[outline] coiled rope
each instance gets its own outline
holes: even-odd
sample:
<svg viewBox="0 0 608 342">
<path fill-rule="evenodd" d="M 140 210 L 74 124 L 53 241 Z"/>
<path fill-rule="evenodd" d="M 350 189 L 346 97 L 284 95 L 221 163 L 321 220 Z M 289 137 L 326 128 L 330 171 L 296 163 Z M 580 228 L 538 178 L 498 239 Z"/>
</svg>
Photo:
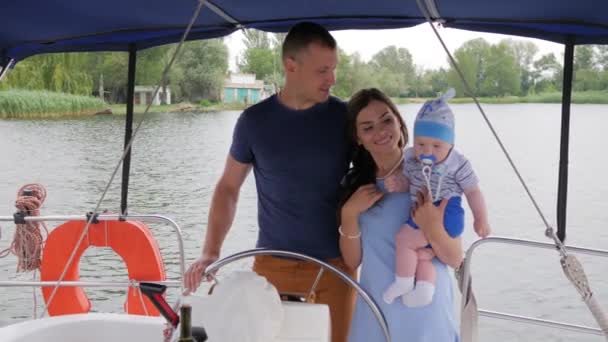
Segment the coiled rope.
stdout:
<svg viewBox="0 0 608 342">
<path fill-rule="evenodd" d="M 0 252 L 0 259 L 12 254 L 17 257 L 17 272 L 25 272 L 38 270 L 41 263 L 41 256 L 44 240 L 42 228 L 48 236 L 48 230 L 44 222 L 25 222 L 17 223 L 12 243 L 8 248 Z M 17 214 L 23 217 L 30 216 L 39 216 L 41 207 L 45 201 L 47 192 L 44 186 L 37 183 L 23 185 L 18 191 L 15 205 L 18 211 Z"/>
</svg>

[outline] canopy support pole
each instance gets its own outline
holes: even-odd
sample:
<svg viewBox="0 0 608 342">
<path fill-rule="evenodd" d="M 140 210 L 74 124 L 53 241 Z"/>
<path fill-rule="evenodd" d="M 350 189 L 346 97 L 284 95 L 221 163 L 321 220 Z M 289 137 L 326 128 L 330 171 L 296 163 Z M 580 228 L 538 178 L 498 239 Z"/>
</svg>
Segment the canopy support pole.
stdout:
<svg viewBox="0 0 608 342">
<path fill-rule="evenodd" d="M 565 45 L 563 76 L 562 105 L 561 126 L 560 151 L 558 186 L 557 211 L 557 235 L 560 241 L 564 242 L 566 237 L 567 195 L 568 185 L 569 143 L 570 121 L 571 93 L 572 93 L 573 73 L 574 43 L 571 38 Z"/>
<path fill-rule="evenodd" d="M 127 148 L 132 137 L 133 125 L 134 99 L 135 77 L 136 72 L 137 50 L 135 44 L 131 43 L 129 47 L 128 76 L 127 91 L 126 118 L 125 125 L 125 131 L 124 148 Z M 122 174 L 121 199 L 121 215 L 127 215 L 127 203 L 129 180 L 130 170 L 131 148 L 129 145 L 128 152 L 127 150 L 123 161 Z"/>
<path fill-rule="evenodd" d="M 208 8 L 213 12 L 225 20 L 229 22 L 239 29 L 243 27 L 239 21 L 235 18 L 214 4 L 208 1 L 204 1 L 204 5 Z"/>
<path fill-rule="evenodd" d="M 0 82 L 3 78 L 14 65 L 14 59 L 8 59 L 6 63 L 4 64 L 0 70 Z"/>
</svg>

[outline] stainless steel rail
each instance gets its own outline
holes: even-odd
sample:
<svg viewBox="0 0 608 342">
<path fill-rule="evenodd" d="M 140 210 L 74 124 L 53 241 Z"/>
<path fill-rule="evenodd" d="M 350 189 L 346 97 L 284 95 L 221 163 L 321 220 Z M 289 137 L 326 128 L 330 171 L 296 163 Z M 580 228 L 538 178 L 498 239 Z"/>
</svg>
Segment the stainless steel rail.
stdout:
<svg viewBox="0 0 608 342">
<path fill-rule="evenodd" d="M 180 275 L 180 279 L 183 280 L 185 270 L 185 255 L 183 243 L 183 237 L 181 229 L 175 221 L 165 216 L 153 214 L 131 214 L 127 215 L 105 214 L 100 214 L 95 217 L 99 221 L 137 220 L 144 222 L 161 222 L 166 223 L 173 228 L 175 234 L 177 239 L 179 252 Z M 23 218 L 27 222 L 48 222 L 57 221 L 61 222 L 68 221 L 88 221 L 87 215 L 50 215 L 48 216 L 27 216 Z M 62 281 L 62 286 L 97 286 L 101 283 L 107 284 L 111 283 L 125 285 L 131 283 L 119 282 L 81 281 L 78 285 L 69 285 L 71 282 Z M 14 222 L 14 216 L 0 216 L 0 222 Z M 7 286 L 14 286 L 15 281 L 0 281 L 0 287 Z M 44 286 L 39 282 L 22 282 L 28 284 L 26 286 Z M 170 287 L 177 287 L 175 282 L 169 282 Z M 180 289 L 183 293 L 183 283 L 180 281 Z M 33 285 L 33 283 L 40 283 L 40 285 Z"/>
<path fill-rule="evenodd" d="M 489 238 L 478 240 L 471 245 L 467 251 L 463 265 L 463 284 L 462 303 L 461 308 L 464 312 L 465 304 L 465 300 L 468 296 L 471 263 L 472 263 L 474 253 L 479 246 L 486 244 L 506 244 L 545 249 L 556 249 L 555 244 L 529 240 L 500 237 L 489 237 Z M 596 335 L 605 336 L 601 329 L 562 322 L 553 321 L 501 312 L 478 309 L 479 316 L 482 316 L 531 324 L 562 329 Z M 608 251 L 604 250 L 570 246 L 565 246 L 568 252 L 604 257 L 608 257 Z"/>
<path fill-rule="evenodd" d="M 303 254 L 292 252 L 279 250 L 265 249 L 262 248 L 249 250 L 237 253 L 217 261 L 209 266 L 204 274 L 203 279 L 208 275 L 212 275 L 222 267 L 238 260 L 250 257 L 266 255 L 284 257 L 307 261 L 315 264 L 321 267 L 319 272 L 322 273 L 325 269 L 332 272 L 350 286 L 354 288 L 361 297 L 366 303 L 372 311 L 385 336 L 387 342 L 391 341 L 387 323 L 381 311 L 376 303 L 373 299 L 356 281 L 339 269 L 325 262 Z M 313 292 L 318 281 L 315 281 L 309 293 Z"/>
</svg>

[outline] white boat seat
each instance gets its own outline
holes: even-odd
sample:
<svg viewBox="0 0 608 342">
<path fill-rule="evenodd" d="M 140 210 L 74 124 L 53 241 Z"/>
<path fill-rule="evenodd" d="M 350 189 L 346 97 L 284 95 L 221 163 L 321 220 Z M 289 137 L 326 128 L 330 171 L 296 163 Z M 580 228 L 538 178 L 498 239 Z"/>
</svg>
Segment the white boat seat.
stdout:
<svg viewBox="0 0 608 342">
<path fill-rule="evenodd" d="M 263 278 L 252 272 L 235 272 L 221 281 L 214 290 L 212 295 L 182 297 L 182 303 L 192 304 L 192 325 L 204 327 L 209 337 L 208 342 L 330 342 L 330 313 L 327 305 L 296 302 L 281 302 L 275 288 Z M 112 313 L 88 313 L 84 314 L 57 316 L 25 321 L 0 328 L 0 342 L 36 341 L 89 342 L 130 341 L 162 342 L 166 322 L 164 318 Z M 176 338 L 179 331 L 179 326 L 174 335 Z"/>
<path fill-rule="evenodd" d="M 275 342 L 327 342 L 331 341 L 330 334 L 330 317 L 328 305 L 293 302 L 283 302 L 284 317 L 280 332 Z"/>
<path fill-rule="evenodd" d="M 330 338 L 330 317 L 327 305 L 296 302 L 281 302 L 276 288 L 264 278 L 251 271 L 236 271 L 221 280 L 210 295 L 195 295 L 182 298 L 182 303 L 188 303 L 192 305 L 192 324 L 203 326 L 206 330 L 209 337 L 209 342 L 228 342 L 232 341 L 239 342 L 296 342 L 328 342 Z"/>
<path fill-rule="evenodd" d="M 63 315 L 25 321 L 0 328 L 0 341 L 7 342 L 38 341 L 42 342 L 51 341 L 73 342 L 84 341 L 90 342 L 123 341 L 163 341 L 163 331 L 166 320 L 161 317 L 151 317 L 135 315 L 107 313 L 88 313 L 84 314 Z"/>
</svg>

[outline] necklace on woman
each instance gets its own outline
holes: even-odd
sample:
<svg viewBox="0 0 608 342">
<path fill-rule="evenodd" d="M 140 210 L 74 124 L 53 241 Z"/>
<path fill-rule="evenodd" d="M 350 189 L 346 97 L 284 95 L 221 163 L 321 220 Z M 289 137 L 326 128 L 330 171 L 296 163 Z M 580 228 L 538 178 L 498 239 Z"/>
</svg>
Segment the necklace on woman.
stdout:
<svg viewBox="0 0 608 342">
<path fill-rule="evenodd" d="M 395 164 L 389 171 L 387 174 L 382 177 L 376 177 L 376 180 L 383 180 L 391 175 L 401 164 L 404 158 L 404 155 L 402 151 L 400 158 L 399 159 Z"/>
</svg>

